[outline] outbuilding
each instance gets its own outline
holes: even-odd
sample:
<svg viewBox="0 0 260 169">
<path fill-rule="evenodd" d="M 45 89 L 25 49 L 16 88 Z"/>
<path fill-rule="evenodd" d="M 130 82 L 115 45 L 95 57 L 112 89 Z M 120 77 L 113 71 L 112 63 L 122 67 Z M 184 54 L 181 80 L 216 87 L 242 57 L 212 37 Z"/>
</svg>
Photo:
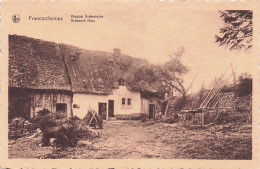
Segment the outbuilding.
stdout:
<svg viewBox="0 0 260 169">
<path fill-rule="evenodd" d="M 47 109 L 52 112 L 61 111 L 67 114 L 67 117 L 72 116 L 71 106 L 72 102 L 72 94 L 70 86 L 69 79 L 61 53 L 60 48 L 58 44 L 21 36 L 13 35 L 9 35 L 9 86 L 8 84 L 9 92 L 8 98 L 9 104 L 9 120 L 13 117 L 22 117 L 28 120 L 36 116 L 38 111 L 45 109 Z"/>
</svg>

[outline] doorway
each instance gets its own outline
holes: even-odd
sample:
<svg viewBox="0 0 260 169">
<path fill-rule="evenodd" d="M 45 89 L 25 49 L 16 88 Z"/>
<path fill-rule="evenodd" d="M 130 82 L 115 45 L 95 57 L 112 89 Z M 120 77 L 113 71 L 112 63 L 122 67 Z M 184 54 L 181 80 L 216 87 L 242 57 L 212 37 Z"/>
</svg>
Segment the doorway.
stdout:
<svg viewBox="0 0 260 169">
<path fill-rule="evenodd" d="M 149 118 L 151 119 L 155 117 L 155 104 L 149 104 Z"/>
<path fill-rule="evenodd" d="M 114 117 L 114 100 L 109 100 L 108 103 L 108 117 Z"/>
<path fill-rule="evenodd" d="M 98 114 L 103 118 L 101 119 L 106 120 L 107 112 L 107 103 L 98 103 Z"/>
</svg>

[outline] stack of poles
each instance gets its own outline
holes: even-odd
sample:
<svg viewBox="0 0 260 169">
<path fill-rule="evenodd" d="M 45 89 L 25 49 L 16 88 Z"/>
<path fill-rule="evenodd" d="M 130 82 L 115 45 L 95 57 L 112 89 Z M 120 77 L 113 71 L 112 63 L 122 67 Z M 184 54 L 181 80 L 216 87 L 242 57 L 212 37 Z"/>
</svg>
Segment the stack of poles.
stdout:
<svg viewBox="0 0 260 169">
<path fill-rule="evenodd" d="M 208 104 L 216 95 L 221 87 L 223 88 L 224 84 L 223 86 L 220 84 L 222 84 L 223 79 L 228 69 L 220 76 L 220 77 L 218 81 L 217 81 L 213 87 L 209 92 L 202 103 L 199 107 L 199 109 L 206 108 Z"/>
<path fill-rule="evenodd" d="M 199 109 L 202 109 L 202 113 L 201 118 L 201 124 L 204 125 L 204 111 L 203 109 L 208 108 L 215 108 L 218 103 L 218 101 L 217 96 L 229 80 L 232 77 L 233 73 L 229 76 L 227 80 L 224 81 L 224 77 L 227 71 L 227 69 L 221 76 L 214 86 L 213 87 L 209 92 L 206 97 L 202 103 L 199 107 Z"/>
</svg>

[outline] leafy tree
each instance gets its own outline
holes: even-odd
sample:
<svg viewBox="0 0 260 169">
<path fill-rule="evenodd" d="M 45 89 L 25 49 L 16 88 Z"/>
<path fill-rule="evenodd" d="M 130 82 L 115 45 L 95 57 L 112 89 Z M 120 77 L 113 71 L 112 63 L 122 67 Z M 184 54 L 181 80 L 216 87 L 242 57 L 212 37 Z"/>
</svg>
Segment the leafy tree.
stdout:
<svg viewBox="0 0 260 169">
<path fill-rule="evenodd" d="M 220 16 L 223 20 L 224 21 L 224 25 L 220 30 L 220 36 L 216 35 L 216 41 L 220 46 L 224 46 L 229 47 L 230 50 L 239 50 L 241 49 L 248 50 L 252 48 L 252 35 L 253 31 L 252 16 L 252 11 L 250 10 L 227 10 L 223 11 L 218 11 L 220 12 Z"/>
<path fill-rule="evenodd" d="M 136 88 L 140 88 L 145 91 L 145 90 L 149 91 L 154 90 L 152 91 L 157 91 L 159 95 L 163 97 L 166 92 L 171 97 L 174 93 L 174 91 L 178 91 L 184 95 L 185 94 L 185 90 L 183 86 L 183 75 L 188 71 L 186 67 L 180 62 L 180 55 L 182 55 L 183 51 L 183 50 L 179 51 L 169 56 L 171 56 L 171 60 L 162 65 L 155 65 L 147 64 L 143 65 L 135 70 L 132 77 L 128 77 L 128 81 L 136 86 Z M 175 57 L 172 56 L 174 55 Z"/>
</svg>

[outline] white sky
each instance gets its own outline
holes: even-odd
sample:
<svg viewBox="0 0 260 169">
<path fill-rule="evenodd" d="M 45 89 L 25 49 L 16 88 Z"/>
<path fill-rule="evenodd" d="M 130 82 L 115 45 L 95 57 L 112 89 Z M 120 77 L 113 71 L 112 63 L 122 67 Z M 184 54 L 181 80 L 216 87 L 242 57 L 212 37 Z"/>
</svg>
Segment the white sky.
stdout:
<svg viewBox="0 0 260 169">
<path fill-rule="evenodd" d="M 207 85 L 218 76 L 225 71 L 231 62 L 237 69 L 236 73 L 247 72 L 251 72 L 248 65 L 251 65 L 253 56 L 242 51 L 230 51 L 224 47 L 220 47 L 215 42 L 215 35 L 219 33 L 219 29 L 223 24 L 220 18 L 218 10 L 214 10 L 205 8 L 200 10 L 191 8 L 177 8 L 173 6 L 159 6 L 139 4 L 139 5 L 124 4 L 114 5 L 104 5 L 94 9 L 91 5 L 85 6 L 75 4 L 66 9 L 59 5 L 49 5 L 50 3 L 44 5 L 46 7 L 39 10 L 40 4 L 27 8 L 23 8 L 22 12 L 20 7 L 10 6 L 9 18 L 14 13 L 20 14 L 22 21 L 16 25 L 10 21 L 9 34 L 25 35 L 31 37 L 60 43 L 64 43 L 91 50 L 95 50 L 112 52 L 113 48 L 120 48 L 122 53 L 135 57 L 144 58 L 154 64 L 163 63 L 169 60 L 169 54 L 176 51 L 181 46 L 185 47 L 185 52 L 181 59 L 184 65 L 188 67 L 190 71 L 184 78 L 186 88 L 190 83 L 195 75 L 198 71 L 198 75 L 193 84 L 193 91 L 199 90 L 203 82 Z M 80 14 L 103 15 L 105 19 L 100 19 L 95 23 L 70 23 L 70 14 Z M 27 17 L 32 16 L 62 16 L 65 20 L 61 22 L 50 21 L 48 22 L 36 21 L 29 21 Z"/>
</svg>

